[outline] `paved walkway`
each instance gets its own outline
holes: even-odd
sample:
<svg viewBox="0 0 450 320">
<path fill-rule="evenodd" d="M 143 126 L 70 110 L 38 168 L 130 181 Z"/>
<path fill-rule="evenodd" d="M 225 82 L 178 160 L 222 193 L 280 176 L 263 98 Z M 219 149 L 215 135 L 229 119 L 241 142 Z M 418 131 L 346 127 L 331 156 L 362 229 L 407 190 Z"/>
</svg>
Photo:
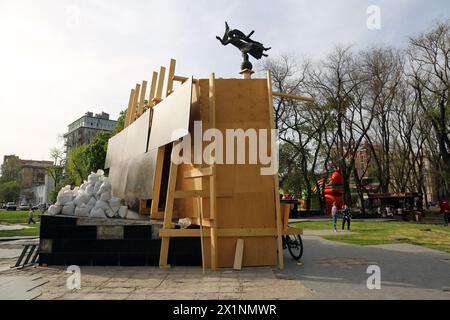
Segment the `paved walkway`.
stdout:
<svg viewBox="0 0 450 320">
<path fill-rule="evenodd" d="M 0 243 L 0 299 L 366 299 L 450 299 L 450 254 L 408 244 L 369 246 L 364 247 L 328 241 L 321 238 L 322 232 L 308 232 L 303 236 L 305 252 L 302 263 L 298 264 L 285 252 L 285 270 L 281 272 L 273 268 L 246 268 L 242 271 L 223 270 L 216 273 L 209 272 L 204 276 L 200 267 L 179 267 L 168 270 L 145 267 L 81 267 L 81 290 L 68 290 L 66 284 L 69 275 L 63 267 L 39 268 L 27 268 L 23 270 L 8 270 L 19 252 L 20 241 Z M 366 272 L 369 265 L 378 265 L 381 269 L 381 290 L 367 290 L 366 281 L 369 276 Z"/>
<path fill-rule="evenodd" d="M 226 270 L 215 273 L 209 272 L 204 276 L 200 267 L 179 267 L 168 270 L 162 270 L 158 268 L 140 267 L 81 267 L 81 290 L 69 290 L 66 285 L 69 274 L 65 274 L 65 268 L 59 267 L 57 268 L 29 268 L 22 271 L 11 271 L 0 273 L 0 279 L 8 279 L 5 286 L 0 280 L 0 299 L 31 299 L 96 300 L 122 300 L 126 299 L 139 300 L 167 299 L 184 300 L 213 299 L 225 300 L 256 299 L 268 300 L 279 299 L 301 299 L 312 295 L 312 291 L 304 287 L 300 281 L 277 278 L 271 268 L 250 268 L 239 272 Z M 17 288 L 12 289 L 11 285 L 13 281 L 21 285 Z"/>
<path fill-rule="evenodd" d="M 407 244 L 401 244 L 370 246 L 359 246 L 327 241 L 317 235 L 321 232 L 309 232 L 303 236 L 305 252 L 301 267 L 287 256 L 285 260 L 286 270 L 278 275 L 287 279 L 296 279 L 301 281 L 307 288 L 311 288 L 314 292 L 312 299 L 450 299 L 450 254 L 418 246 Z M 368 290 L 366 283 L 368 278 L 367 269 L 369 265 L 378 265 L 381 269 L 381 290 Z"/>
</svg>

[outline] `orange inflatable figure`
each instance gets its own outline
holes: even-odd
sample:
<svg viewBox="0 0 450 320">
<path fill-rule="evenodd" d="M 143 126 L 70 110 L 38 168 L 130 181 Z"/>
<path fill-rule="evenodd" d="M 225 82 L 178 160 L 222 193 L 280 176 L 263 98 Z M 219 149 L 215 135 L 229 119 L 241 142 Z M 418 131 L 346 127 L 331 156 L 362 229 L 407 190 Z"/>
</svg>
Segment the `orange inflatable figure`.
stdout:
<svg viewBox="0 0 450 320">
<path fill-rule="evenodd" d="M 319 188 L 321 196 L 324 194 L 325 198 L 325 214 L 330 215 L 332 206 L 335 201 L 339 209 L 343 207 L 344 201 L 344 179 L 339 171 L 334 171 L 329 178 L 325 181 L 324 177 L 318 181 Z"/>
</svg>

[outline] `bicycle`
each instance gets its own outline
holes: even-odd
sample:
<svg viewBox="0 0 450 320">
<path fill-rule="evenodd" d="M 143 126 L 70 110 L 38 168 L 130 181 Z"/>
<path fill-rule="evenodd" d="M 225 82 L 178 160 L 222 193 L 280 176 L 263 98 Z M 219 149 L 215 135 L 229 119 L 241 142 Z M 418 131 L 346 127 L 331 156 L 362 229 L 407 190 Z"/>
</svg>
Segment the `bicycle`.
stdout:
<svg viewBox="0 0 450 320">
<path fill-rule="evenodd" d="M 302 239 L 300 235 L 284 235 L 283 237 L 282 235 L 283 250 L 288 249 L 289 252 L 293 258 L 297 261 L 298 261 L 302 258 L 303 254 L 303 244 Z"/>
</svg>

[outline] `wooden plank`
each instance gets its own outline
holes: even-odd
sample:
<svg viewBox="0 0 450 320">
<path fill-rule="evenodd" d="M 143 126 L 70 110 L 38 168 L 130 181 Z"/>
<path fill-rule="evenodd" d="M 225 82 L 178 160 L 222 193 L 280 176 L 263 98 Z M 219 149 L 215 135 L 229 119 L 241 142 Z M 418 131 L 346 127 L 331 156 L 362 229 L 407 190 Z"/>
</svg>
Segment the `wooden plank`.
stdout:
<svg viewBox="0 0 450 320">
<path fill-rule="evenodd" d="M 235 254 L 233 270 L 241 270 L 242 268 L 243 257 L 244 249 L 244 240 L 242 239 L 238 239 L 237 241 Z"/>
<path fill-rule="evenodd" d="M 275 199 L 276 211 L 277 240 L 278 248 L 278 257 L 279 267 L 282 271 L 284 268 L 283 252 L 282 239 L 282 233 L 283 229 L 282 222 L 280 202 L 279 191 L 279 181 L 278 172 L 273 177 L 274 195 Z M 270 124 L 272 129 L 276 128 L 273 112 L 274 112 L 273 107 L 272 81 L 271 70 L 267 71 L 267 81 L 269 104 L 269 110 Z M 275 147 L 271 146 L 273 148 Z"/>
<path fill-rule="evenodd" d="M 182 83 L 188 80 L 190 78 L 186 77 L 178 76 L 174 75 L 173 77 L 173 81 L 182 82 Z"/>
<path fill-rule="evenodd" d="M 148 103 L 150 107 L 153 107 L 154 105 L 153 101 L 155 97 L 157 84 L 158 82 L 158 72 L 153 72 L 150 88 L 149 96 L 148 99 Z"/>
<path fill-rule="evenodd" d="M 208 167 L 204 168 L 194 168 L 189 171 L 185 172 L 184 177 L 186 179 L 191 179 L 209 176 L 213 175 L 212 174 L 212 169 L 211 167 Z"/>
<path fill-rule="evenodd" d="M 238 228 L 240 229 L 234 228 L 225 228 L 223 229 L 219 228 L 218 231 L 218 237 L 266 237 L 273 236 L 277 235 L 277 229 L 275 228 Z"/>
<path fill-rule="evenodd" d="M 127 127 L 132 123 L 134 122 L 137 110 L 139 96 L 140 90 L 140 84 L 136 84 L 135 93 L 133 99 L 132 105 L 130 111 L 130 115 L 127 120 L 126 127 Z"/>
<path fill-rule="evenodd" d="M 153 99 L 155 103 L 157 103 L 162 100 L 163 87 L 166 69 L 165 67 L 161 66 L 160 69 L 158 83 L 155 98 Z"/>
<path fill-rule="evenodd" d="M 188 80 L 189 80 L 189 77 L 186 77 L 174 75 L 173 77 L 173 81 L 175 81 L 183 83 Z M 197 84 L 199 83 L 199 80 L 197 79 L 193 79 L 193 82 Z"/>
<path fill-rule="evenodd" d="M 166 229 L 172 229 L 172 223 L 174 203 L 174 196 L 175 192 L 177 175 L 178 165 L 172 162 L 170 164 L 170 168 L 166 201 L 164 221 L 163 228 Z M 170 238 L 168 237 L 163 237 L 161 243 L 160 260 L 159 265 L 163 267 L 168 265 L 167 263 L 169 250 L 169 246 Z M 176 146 L 179 142 L 175 142 L 173 148 L 174 153 Z"/>
<path fill-rule="evenodd" d="M 155 172 L 154 179 L 152 196 L 151 215 L 151 219 L 158 219 L 159 203 L 161 187 L 163 168 L 164 159 L 165 151 L 165 146 L 158 148 L 157 157 L 155 168 Z"/>
<path fill-rule="evenodd" d="M 273 97 L 274 96 L 281 97 L 289 99 L 299 100 L 309 102 L 315 102 L 315 99 L 313 98 L 301 96 L 299 96 L 291 94 L 276 92 L 272 92 Z"/>
<path fill-rule="evenodd" d="M 173 79 L 175 75 L 176 61 L 175 59 L 171 59 L 170 62 L 168 78 L 166 93 L 166 96 L 169 96 L 173 91 L 173 85 L 174 79 Z"/>
<path fill-rule="evenodd" d="M 284 232 L 284 235 L 302 235 L 303 233 L 303 229 L 301 228 L 288 227 Z"/>
<path fill-rule="evenodd" d="M 255 229 L 247 228 L 242 229 L 238 228 L 228 228 L 226 229 L 218 229 L 217 231 L 218 237 L 223 238 L 231 238 L 238 237 L 242 238 L 259 237 L 272 237 L 277 235 L 277 228 L 259 228 Z M 158 234 L 162 237 L 200 237 L 203 232 L 203 237 L 208 238 L 211 236 L 210 230 L 203 228 L 203 230 L 197 229 L 161 229 Z M 302 234 L 302 229 L 294 228 L 289 228 L 287 234 Z"/>
<path fill-rule="evenodd" d="M 203 274 L 205 274 L 205 257 L 204 244 L 203 225 L 202 220 L 203 222 L 203 203 L 202 198 L 197 198 L 197 202 L 198 208 L 200 215 L 200 232 L 201 246 L 202 266 Z"/>
<path fill-rule="evenodd" d="M 210 159 L 211 171 L 211 176 L 209 177 L 210 193 L 210 219 L 212 220 L 211 231 L 211 268 L 214 272 L 217 268 L 218 264 L 218 247 L 217 224 L 217 209 L 216 196 L 217 192 L 216 179 L 216 169 L 212 159 Z M 215 75 L 216 74 L 212 73 L 209 78 L 209 128 L 215 128 L 216 122 L 215 97 Z"/>
<path fill-rule="evenodd" d="M 127 112 L 125 119 L 124 125 L 125 129 L 129 124 L 129 118 L 131 117 L 132 111 L 132 107 L 134 99 L 135 93 L 135 89 L 131 89 L 131 90 L 128 107 Z"/>
<path fill-rule="evenodd" d="M 289 223 L 289 219 L 291 208 L 290 204 L 281 204 L 282 213 L 283 231 L 287 230 Z"/>
<path fill-rule="evenodd" d="M 189 190 L 187 191 L 181 190 L 175 192 L 175 199 L 193 198 L 198 197 L 206 198 L 210 198 L 210 192 L 207 190 Z M 229 198 L 233 196 L 233 193 L 219 193 L 221 194 L 216 194 L 216 198 L 220 197 L 221 198 Z"/>
<path fill-rule="evenodd" d="M 140 117 L 144 112 L 145 100 L 147 85 L 147 81 L 144 80 L 142 84 L 141 89 L 139 105 L 137 113 L 136 118 Z"/>
</svg>

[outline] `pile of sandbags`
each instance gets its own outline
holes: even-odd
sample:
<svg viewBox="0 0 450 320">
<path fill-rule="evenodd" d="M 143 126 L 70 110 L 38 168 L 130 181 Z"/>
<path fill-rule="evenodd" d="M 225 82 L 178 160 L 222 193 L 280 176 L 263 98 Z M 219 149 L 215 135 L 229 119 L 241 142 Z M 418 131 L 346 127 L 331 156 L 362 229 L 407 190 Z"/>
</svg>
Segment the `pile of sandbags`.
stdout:
<svg viewBox="0 0 450 320">
<path fill-rule="evenodd" d="M 97 173 L 91 173 L 86 181 L 81 186 L 76 187 L 72 190 L 70 186 L 66 186 L 59 191 L 57 198 L 57 202 L 49 208 L 48 213 L 51 215 L 59 215 L 59 214 L 72 216 L 98 218 L 126 218 L 128 211 L 128 206 L 122 206 L 122 200 L 118 198 L 112 197 L 111 188 L 111 184 L 108 178 L 104 176 L 104 172 L 98 169 Z"/>
</svg>

